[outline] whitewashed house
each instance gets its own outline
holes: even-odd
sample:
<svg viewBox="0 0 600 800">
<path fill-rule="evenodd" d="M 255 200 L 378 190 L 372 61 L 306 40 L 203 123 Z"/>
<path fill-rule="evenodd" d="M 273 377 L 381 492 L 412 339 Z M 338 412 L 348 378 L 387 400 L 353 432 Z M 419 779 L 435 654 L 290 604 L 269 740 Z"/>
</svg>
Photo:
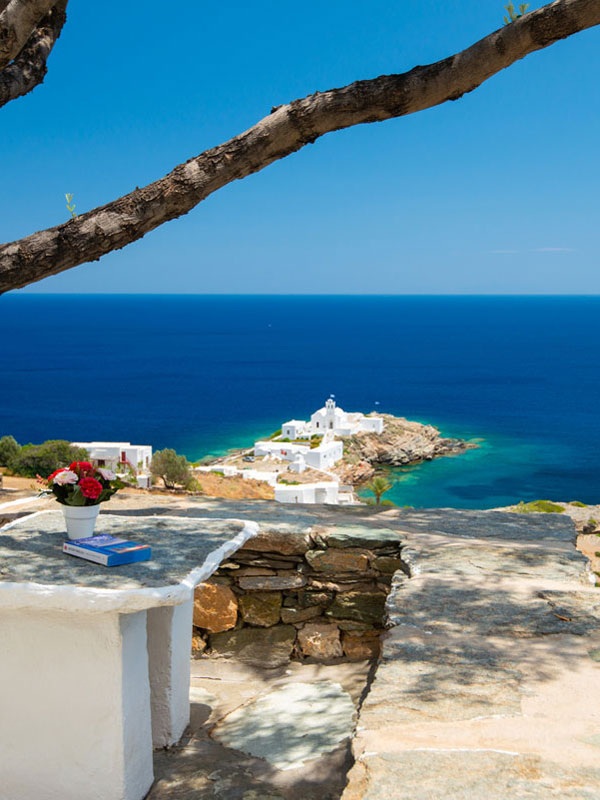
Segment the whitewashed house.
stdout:
<svg viewBox="0 0 600 800">
<path fill-rule="evenodd" d="M 310 426 L 311 433 L 318 434 L 323 434 L 329 431 L 338 436 L 346 436 L 364 432 L 383 433 L 384 421 L 381 417 L 373 416 L 367 416 L 359 412 L 348 413 L 336 406 L 335 399 L 329 398 L 326 402 L 325 406 L 319 409 L 311 415 Z"/>
<path fill-rule="evenodd" d="M 315 448 L 309 448 L 303 457 L 307 466 L 322 470 L 326 470 L 330 468 L 343 457 L 343 442 L 325 436 L 322 442 Z"/>
<path fill-rule="evenodd" d="M 291 420 L 282 424 L 282 432 L 281 434 L 282 438 L 296 439 L 301 438 L 310 438 L 310 424 L 303 420 Z"/>
<path fill-rule="evenodd" d="M 137 484 L 140 488 L 149 488 L 151 484 L 151 476 L 150 467 L 152 459 L 152 447 L 148 445 L 133 445 L 128 442 L 73 442 L 70 444 L 87 450 L 90 461 L 96 466 L 104 467 L 122 475 L 130 472 L 134 473 Z"/>
<path fill-rule="evenodd" d="M 292 485 L 280 484 L 275 485 L 275 501 L 283 503 L 328 504 L 334 505 L 355 503 L 352 487 L 343 485 L 333 481 L 329 482 L 321 482 Z"/>
</svg>

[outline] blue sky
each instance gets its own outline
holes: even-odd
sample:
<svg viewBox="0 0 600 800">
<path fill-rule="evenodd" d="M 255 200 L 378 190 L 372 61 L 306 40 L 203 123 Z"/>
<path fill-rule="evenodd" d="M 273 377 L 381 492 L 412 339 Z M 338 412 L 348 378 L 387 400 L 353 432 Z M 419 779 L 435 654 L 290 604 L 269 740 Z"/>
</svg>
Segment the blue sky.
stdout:
<svg viewBox="0 0 600 800">
<path fill-rule="evenodd" d="M 598 27 L 525 58 L 459 101 L 401 119 L 335 132 L 259 173 L 222 189 L 180 220 L 169 223 L 125 249 L 24 289 L 36 292 L 313 293 L 600 293 L 599 159 L 600 123 L 599 99 L 600 31 Z M 71 0 L 67 25 L 51 58 L 46 82 L 29 95 L 0 109 L 2 185 L 0 241 L 10 241 L 67 219 L 64 192 L 73 192 L 80 213 L 162 176 L 176 164 L 248 128 L 277 105 L 320 90 L 438 60 L 471 44 L 502 24 L 503 1 L 349 0 L 207 4 L 182 0 L 165 13 L 163 3 L 107 0 L 100 5 Z"/>
</svg>

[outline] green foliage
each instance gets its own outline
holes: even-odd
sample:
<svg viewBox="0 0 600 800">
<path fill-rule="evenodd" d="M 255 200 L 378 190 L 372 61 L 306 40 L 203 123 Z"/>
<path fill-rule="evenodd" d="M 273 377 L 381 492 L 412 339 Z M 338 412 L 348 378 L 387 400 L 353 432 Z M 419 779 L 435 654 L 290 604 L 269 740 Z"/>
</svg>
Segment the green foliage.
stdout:
<svg viewBox="0 0 600 800">
<path fill-rule="evenodd" d="M 7 435 L 0 438 L 0 466 L 9 467 L 13 459 L 17 457 L 20 451 L 20 446 L 12 436 Z"/>
<path fill-rule="evenodd" d="M 166 488 L 176 488 L 177 485 L 185 487 L 192 476 L 189 462 L 184 455 L 178 455 L 175 450 L 167 448 L 161 451 L 156 451 L 153 456 L 151 466 L 151 471 L 152 475 L 162 478 Z"/>
<path fill-rule="evenodd" d="M 203 492 L 202 487 L 198 480 L 194 476 L 190 476 L 184 487 L 187 491 L 194 492 Z"/>
<path fill-rule="evenodd" d="M 71 445 L 67 440 L 49 440 L 39 445 L 29 444 L 21 447 L 19 453 L 11 460 L 10 469 L 14 474 L 26 477 L 34 477 L 38 474 L 45 478 L 57 469 L 67 467 L 74 461 L 87 461 L 89 457 L 85 449 Z"/>
<path fill-rule="evenodd" d="M 78 217 L 75 211 L 75 205 L 73 202 L 73 195 L 74 194 L 70 193 L 65 194 L 66 202 L 66 206 L 70 213 L 72 218 L 75 219 Z"/>
<path fill-rule="evenodd" d="M 374 494 L 374 500 L 375 504 L 380 504 L 382 495 L 393 487 L 392 483 L 382 476 L 375 476 L 365 487 Z"/>
<path fill-rule="evenodd" d="M 270 440 L 272 440 L 280 436 L 283 430 L 279 429 L 274 432 L 267 438 Z"/>
<path fill-rule="evenodd" d="M 561 506 L 550 501 L 544 500 L 539 500 L 526 503 L 522 501 L 516 506 L 515 511 L 518 513 L 564 513 L 565 509 Z"/>
<path fill-rule="evenodd" d="M 580 501 L 569 501 L 569 505 L 570 505 L 583 508 L 588 507 L 588 505 Z"/>
<path fill-rule="evenodd" d="M 293 485 L 300 485 L 300 481 L 289 481 L 285 479 L 282 478 L 278 480 L 280 484 Z"/>
<path fill-rule="evenodd" d="M 289 443 L 291 441 L 289 437 L 285 437 L 280 440 L 282 442 Z"/>
<path fill-rule="evenodd" d="M 508 12 L 508 16 L 504 16 L 504 22 L 506 26 L 520 17 L 526 14 L 529 7 L 529 3 L 521 3 L 518 8 L 518 12 L 516 11 L 512 0 L 509 0 L 508 4 L 503 8 Z"/>
</svg>

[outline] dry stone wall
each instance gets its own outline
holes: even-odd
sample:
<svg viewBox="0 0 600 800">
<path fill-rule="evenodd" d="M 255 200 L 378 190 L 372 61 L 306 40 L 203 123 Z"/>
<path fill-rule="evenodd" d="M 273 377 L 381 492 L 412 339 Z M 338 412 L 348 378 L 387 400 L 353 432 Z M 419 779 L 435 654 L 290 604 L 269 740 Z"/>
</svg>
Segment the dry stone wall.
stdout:
<svg viewBox="0 0 600 800">
<path fill-rule="evenodd" d="M 402 558 L 402 540 L 392 529 L 357 526 L 330 528 L 315 528 L 308 532 L 263 532 L 245 544 L 206 582 L 197 587 L 195 595 L 193 651 L 194 656 L 235 657 L 251 665 L 273 667 L 286 663 L 290 658 L 329 661 L 335 659 L 364 660 L 378 657 L 380 635 L 384 627 L 385 605 L 394 573 L 398 570 L 409 572 Z"/>
</svg>

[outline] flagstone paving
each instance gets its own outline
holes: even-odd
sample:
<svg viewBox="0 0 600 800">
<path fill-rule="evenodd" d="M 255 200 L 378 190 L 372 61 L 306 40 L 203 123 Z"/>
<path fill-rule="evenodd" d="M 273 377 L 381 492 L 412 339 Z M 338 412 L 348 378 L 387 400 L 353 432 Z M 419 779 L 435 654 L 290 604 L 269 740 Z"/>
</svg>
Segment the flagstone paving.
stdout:
<svg viewBox="0 0 600 800">
<path fill-rule="evenodd" d="M 509 798 L 583 800 L 600 800 L 600 590 L 593 585 L 587 557 L 575 549 L 575 527 L 565 515 L 440 510 L 412 510 L 363 508 L 285 507 L 273 503 L 147 498 L 133 514 L 180 514 L 186 517 L 239 518 L 256 521 L 262 529 L 291 536 L 347 527 L 364 528 L 366 537 L 376 529 L 393 530 L 403 540 L 411 577 L 397 571 L 387 603 L 388 630 L 373 681 L 361 705 L 351 745 L 354 763 L 348 774 L 348 742 L 291 770 L 280 770 L 267 759 L 228 747 L 208 735 L 214 725 L 237 708 L 280 687 L 286 670 L 263 670 L 260 691 L 242 685 L 224 692 L 212 690 L 210 677 L 192 681 L 193 716 L 190 737 L 177 749 L 156 755 L 156 783 L 148 800 L 223 798 L 229 800 L 414 800 L 499 800 Z M 367 667 L 352 688 L 340 671 L 357 665 L 311 666 L 318 671 L 307 677 L 305 664 L 289 666 L 294 678 L 303 683 L 326 681 L 340 684 L 357 704 Z M 220 671 L 211 678 L 223 678 L 224 662 L 213 662 Z M 125 498 L 112 509 L 127 514 Z"/>
<path fill-rule="evenodd" d="M 397 571 L 387 603 L 388 630 L 375 676 L 361 707 L 352 744 L 354 760 L 344 792 L 333 781 L 332 761 L 326 757 L 307 762 L 299 774 L 314 787 L 321 780 L 322 793 L 303 796 L 352 800 L 502 800 L 508 798 L 584 800 L 600 800 L 600 590 L 594 586 L 587 557 L 575 549 L 576 530 L 567 515 L 438 510 L 287 508 L 267 503 L 237 503 L 203 500 L 181 512 L 189 516 L 248 517 L 265 529 L 299 534 L 346 526 L 395 530 L 406 546 L 403 553 L 413 577 Z M 294 796 L 289 784 L 249 784 L 237 794 L 216 779 L 210 792 L 196 797 L 284 800 Z M 260 758 L 266 773 L 273 775 L 273 767 Z"/>
</svg>

